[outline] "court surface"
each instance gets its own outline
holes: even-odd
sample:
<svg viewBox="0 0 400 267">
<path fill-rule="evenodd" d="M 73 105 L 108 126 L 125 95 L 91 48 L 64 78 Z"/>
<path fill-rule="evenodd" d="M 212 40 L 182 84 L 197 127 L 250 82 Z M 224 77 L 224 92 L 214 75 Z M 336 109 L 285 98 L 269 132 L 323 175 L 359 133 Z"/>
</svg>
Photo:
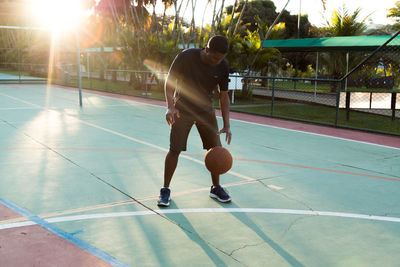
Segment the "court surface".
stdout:
<svg viewBox="0 0 400 267">
<path fill-rule="evenodd" d="M 83 108 L 79 107 L 78 90 L 56 86 L 7 84 L 0 87 L 0 266 L 271 266 L 394 266 L 400 263 L 400 138 L 383 136 L 257 117 L 232 113 L 231 126 L 233 136 L 231 145 L 227 146 L 234 158 L 233 169 L 221 177 L 221 182 L 233 198 L 230 204 L 221 204 L 208 197 L 211 182 L 209 174 L 203 163 L 204 151 L 197 131 L 193 127 L 188 142 L 188 151 L 181 156 L 171 185 L 172 199 L 170 208 L 158 209 L 156 202 L 163 179 L 164 159 L 169 146 L 169 127 L 165 120 L 165 109 L 160 102 L 141 100 L 83 91 Z"/>
</svg>

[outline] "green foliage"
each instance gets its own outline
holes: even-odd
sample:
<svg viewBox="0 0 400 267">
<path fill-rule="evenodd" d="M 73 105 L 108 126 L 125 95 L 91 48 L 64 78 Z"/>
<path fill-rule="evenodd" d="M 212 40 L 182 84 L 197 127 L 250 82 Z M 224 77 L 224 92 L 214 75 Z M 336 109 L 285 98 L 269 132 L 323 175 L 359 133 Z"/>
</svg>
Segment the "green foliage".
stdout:
<svg viewBox="0 0 400 267">
<path fill-rule="evenodd" d="M 368 16 L 359 21 L 359 16 L 362 9 L 358 8 L 351 15 L 345 6 L 340 9 L 334 10 L 330 22 L 328 22 L 329 27 L 329 31 L 332 36 L 357 36 L 363 34 L 366 29 L 366 20 L 370 17 Z"/>
<path fill-rule="evenodd" d="M 389 9 L 388 12 L 387 17 L 394 19 L 396 22 L 393 26 L 392 28 L 395 30 L 400 30 L 400 1 L 396 1 L 395 6 L 395 7 Z"/>
<path fill-rule="evenodd" d="M 328 27 L 326 30 L 327 36 L 355 36 L 360 35 L 364 33 L 366 29 L 366 25 L 365 23 L 369 16 L 366 17 L 360 21 L 359 20 L 361 9 L 359 8 L 355 10 L 351 15 L 344 5 L 342 8 L 334 11 L 330 21 L 328 21 Z M 332 52 L 328 53 L 321 53 L 321 61 L 327 69 L 329 74 L 335 78 L 339 78 L 343 77 L 346 73 L 346 53 L 342 52 Z M 362 54 L 351 53 L 350 55 L 349 62 L 360 62 Z M 336 91 L 337 87 L 332 87 L 332 91 Z"/>
<path fill-rule="evenodd" d="M 247 29 L 251 32 L 258 30 L 260 21 L 266 25 L 272 25 L 273 22 L 278 15 L 276 8 L 273 2 L 269 0 L 255 0 L 248 3 L 243 15 L 241 25 L 246 27 L 242 27 L 239 31 L 242 37 L 247 36 Z M 297 24 L 298 19 L 297 15 L 292 15 L 287 11 L 285 10 L 282 15 L 279 21 L 280 23 L 284 23 L 286 25 L 283 37 L 284 39 L 297 38 L 298 33 Z M 313 37 L 310 34 L 310 29 L 311 25 L 309 21 L 307 15 L 302 15 L 300 22 L 300 37 L 302 38 Z M 225 9 L 227 14 L 231 14 L 233 6 L 229 6 Z M 244 6 L 244 1 L 241 1 L 238 10 L 242 10 L 243 4 Z M 239 16 L 235 16 L 234 21 L 236 23 Z"/>
</svg>

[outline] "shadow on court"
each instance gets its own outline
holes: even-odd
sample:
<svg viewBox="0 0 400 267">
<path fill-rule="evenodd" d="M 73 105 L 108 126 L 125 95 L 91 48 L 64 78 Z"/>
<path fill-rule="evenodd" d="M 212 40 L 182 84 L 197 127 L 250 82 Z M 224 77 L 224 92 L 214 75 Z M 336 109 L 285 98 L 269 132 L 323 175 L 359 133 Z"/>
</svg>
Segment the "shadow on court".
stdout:
<svg viewBox="0 0 400 267">
<path fill-rule="evenodd" d="M 267 235 L 250 217 L 248 217 L 246 213 L 240 213 L 232 212 L 231 215 L 233 215 L 236 219 L 242 223 L 249 229 L 255 233 L 269 246 L 278 254 L 289 264 L 292 266 L 301 267 L 305 266 L 287 251 Z M 229 208 L 243 208 L 232 202 L 229 204 Z M 227 204 L 219 204 L 223 208 L 227 208 Z"/>
<path fill-rule="evenodd" d="M 196 243 L 216 266 L 228 266 L 217 254 L 214 250 L 218 250 L 222 253 L 227 254 L 224 251 L 214 246 L 202 238 L 198 233 L 191 223 L 186 217 L 183 213 L 178 213 L 170 214 L 166 213 L 165 216 L 176 223 L 192 241 Z M 171 202 L 170 209 L 180 209 L 175 203 Z"/>
</svg>

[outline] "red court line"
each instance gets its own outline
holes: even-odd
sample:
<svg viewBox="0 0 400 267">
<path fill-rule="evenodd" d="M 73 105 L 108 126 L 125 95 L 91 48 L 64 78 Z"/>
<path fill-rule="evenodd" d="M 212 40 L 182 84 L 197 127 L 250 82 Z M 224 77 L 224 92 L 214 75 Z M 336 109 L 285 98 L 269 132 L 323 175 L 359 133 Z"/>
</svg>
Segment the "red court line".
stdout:
<svg viewBox="0 0 400 267">
<path fill-rule="evenodd" d="M 351 172 L 322 168 L 300 165 L 292 164 L 270 161 L 254 160 L 250 159 L 238 158 L 234 158 L 234 161 L 243 161 L 260 163 L 265 164 L 278 165 L 282 166 L 300 168 L 321 171 L 335 173 L 346 174 L 356 176 L 366 177 L 385 180 L 400 182 L 400 179 L 392 178 L 381 176 L 371 175 L 359 173 Z M 160 154 L 166 154 L 166 152 L 158 151 L 135 150 L 117 149 L 112 149 L 90 148 L 52 148 L 55 150 L 61 150 L 68 151 L 66 150 L 79 151 L 101 151 L 122 152 L 137 153 Z M 44 147 L 0 147 L 0 150 L 16 150 L 33 149 L 48 150 Z M 200 154 L 191 154 L 181 153 L 187 156 L 204 158 L 204 155 Z"/>
<path fill-rule="evenodd" d="M 232 111 L 230 111 L 230 118 L 243 121 L 266 125 L 287 129 L 330 136 L 351 140 L 386 146 L 396 148 L 400 148 L 400 138 L 395 136 L 371 133 L 367 132 L 319 125 L 274 118 Z M 164 101 L 131 96 L 85 89 L 84 90 L 85 92 L 116 98 L 128 100 L 160 106 L 166 106 Z M 61 87 L 63 88 L 72 90 L 76 90 L 75 88 Z M 220 110 L 217 110 L 217 115 L 221 116 Z"/>
<path fill-rule="evenodd" d="M 392 178 L 385 177 L 358 173 L 344 171 L 327 169 L 323 168 L 313 167 L 300 165 L 283 163 L 270 161 L 252 160 L 248 159 L 244 159 L 234 158 L 234 160 L 239 160 L 244 161 L 261 163 L 268 164 L 278 165 L 283 166 L 300 168 L 313 170 L 329 172 L 336 173 L 352 175 L 357 176 L 373 178 L 378 179 L 400 182 L 400 179 Z"/>
<path fill-rule="evenodd" d="M 0 265 L 3 266 L 101 266 L 112 266 L 102 260 L 79 247 L 49 231 L 38 225 L 32 226 L 26 226 L 15 228 L 0 230 Z M 12 217 L 21 217 L 21 215 L 0 204 L 0 222 L 5 219 Z"/>
</svg>

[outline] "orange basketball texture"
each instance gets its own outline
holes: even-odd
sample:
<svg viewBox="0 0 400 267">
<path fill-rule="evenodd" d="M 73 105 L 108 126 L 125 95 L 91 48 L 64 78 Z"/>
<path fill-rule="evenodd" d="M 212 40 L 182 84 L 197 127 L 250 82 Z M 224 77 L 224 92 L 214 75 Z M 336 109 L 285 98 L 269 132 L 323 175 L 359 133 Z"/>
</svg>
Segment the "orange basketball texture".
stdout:
<svg viewBox="0 0 400 267">
<path fill-rule="evenodd" d="M 232 165 L 232 157 L 229 151 L 221 146 L 217 146 L 208 150 L 205 156 L 205 164 L 208 170 L 213 174 L 221 174 L 225 173 L 231 169 Z"/>
</svg>

